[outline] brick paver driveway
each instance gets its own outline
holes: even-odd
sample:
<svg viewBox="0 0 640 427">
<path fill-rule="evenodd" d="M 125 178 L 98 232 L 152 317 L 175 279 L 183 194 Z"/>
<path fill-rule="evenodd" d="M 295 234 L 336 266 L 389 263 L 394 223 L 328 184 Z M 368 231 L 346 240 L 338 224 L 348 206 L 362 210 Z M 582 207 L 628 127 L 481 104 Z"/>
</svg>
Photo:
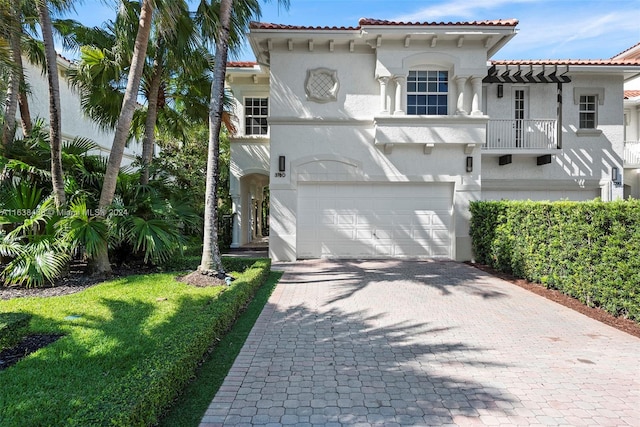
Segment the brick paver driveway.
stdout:
<svg viewBox="0 0 640 427">
<path fill-rule="evenodd" d="M 318 260 L 274 266 L 286 271 L 233 367 L 202 421 L 202 425 L 402 425 L 631 425 L 640 426 L 640 340 L 464 264 L 434 261 L 337 261 Z"/>
</svg>

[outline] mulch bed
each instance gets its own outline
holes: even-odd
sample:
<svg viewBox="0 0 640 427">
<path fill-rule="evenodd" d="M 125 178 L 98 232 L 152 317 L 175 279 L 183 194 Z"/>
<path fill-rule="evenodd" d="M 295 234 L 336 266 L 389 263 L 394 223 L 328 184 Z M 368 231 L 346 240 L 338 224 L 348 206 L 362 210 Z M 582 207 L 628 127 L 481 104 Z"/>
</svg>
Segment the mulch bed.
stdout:
<svg viewBox="0 0 640 427">
<path fill-rule="evenodd" d="M 218 286 L 222 286 L 226 285 L 225 280 L 219 278 L 215 276 L 204 274 L 196 270 L 184 276 L 178 276 L 175 280 L 194 286 L 201 287 Z"/>
<path fill-rule="evenodd" d="M 11 348 L 5 349 L 0 352 L 0 371 L 13 365 L 21 359 L 29 354 L 34 352 L 58 340 L 58 339 L 64 335 L 56 334 L 35 334 L 24 337 L 18 344 Z"/>
<path fill-rule="evenodd" d="M 613 316 L 609 313 L 599 308 L 588 307 L 576 299 L 564 294 L 557 290 L 547 288 L 539 284 L 515 277 L 495 270 L 488 266 L 475 263 L 468 264 L 515 285 L 567 307 L 591 318 L 634 336 L 640 338 L 640 325 L 632 320 Z"/>
<path fill-rule="evenodd" d="M 77 264 L 72 266 L 69 273 L 65 276 L 59 278 L 49 286 L 38 288 L 26 288 L 22 286 L 0 286 L 0 300 L 5 300 L 22 297 L 47 297 L 58 296 L 76 293 L 96 284 L 103 282 L 107 279 L 119 278 L 137 274 L 147 274 L 159 272 L 157 267 L 149 266 L 143 264 L 139 265 L 125 265 L 113 266 L 112 275 L 108 278 L 86 274 L 84 269 L 85 265 L 81 264 Z"/>
</svg>

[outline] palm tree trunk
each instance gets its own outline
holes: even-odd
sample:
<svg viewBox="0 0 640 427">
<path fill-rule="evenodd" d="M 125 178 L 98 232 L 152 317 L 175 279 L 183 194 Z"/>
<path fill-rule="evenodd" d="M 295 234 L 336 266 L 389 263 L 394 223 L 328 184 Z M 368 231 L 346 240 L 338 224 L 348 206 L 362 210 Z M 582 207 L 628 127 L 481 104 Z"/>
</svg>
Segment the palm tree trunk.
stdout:
<svg viewBox="0 0 640 427">
<path fill-rule="evenodd" d="M 217 270 L 218 276 L 224 276 L 225 274 L 222 264 L 218 241 L 218 206 L 217 187 L 219 175 L 219 138 L 222 120 L 224 89 L 230 27 L 230 22 L 233 0 L 221 0 L 220 9 L 218 37 L 216 43 L 216 48 L 209 116 L 209 137 L 205 201 L 205 216 L 202 259 L 199 269 L 205 275 Z"/>
<path fill-rule="evenodd" d="M 19 95 L 18 102 L 20 113 L 23 134 L 26 138 L 31 134 L 32 130 L 32 119 L 31 119 L 29 103 L 26 90 L 26 83 L 24 79 L 24 73 L 21 76 L 20 90 Z M 22 70 L 22 59 L 20 56 L 20 62 L 19 66 Z"/>
<path fill-rule="evenodd" d="M 148 97 L 148 106 L 147 115 L 145 123 L 145 131 L 143 140 L 142 159 L 142 165 L 140 182 L 143 186 L 149 183 L 149 167 L 153 158 L 155 139 L 155 129 L 158 112 L 158 98 L 162 81 L 162 77 L 163 69 L 160 49 L 157 57 L 154 59 L 153 70 L 153 76 L 150 85 Z"/>
<path fill-rule="evenodd" d="M 66 200 L 64 188 L 64 180 L 62 167 L 61 152 L 62 139 L 61 130 L 61 117 L 60 100 L 59 83 L 57 63 L 57 54 L 55 50 L 52 30 L 52 26 L 47 0 L 39 0 L 37 3 L 39 18 L 45 47 L 45 54 L 49 87 L 50 136 L 51 156 L 51 173 L 54 198 L 56 207 L 59 208 L 66 204 Z"/>
<path fill-rule="evenodd" d="M 143 0 L 141 7 L 138 30 L 135 42 L 131 66 L 129 72 L 127 86 L 119 118 L 117 123 L 113 142 L 104 178 L 99 204 L 99 210 L 104 213 L 107 207 L 112 203 L 115 193 L 118 174 L 120 168 L 124 150 L 137 101 L 137 97 L 145 61 L 147 46 L 150 34 L 153 11 L 153 6 L 151 0 Z M 109 274 L 111 270 L 107 249 L 103 248 L 96 260 L 95 268 L 97 274 Z M 104 242 L 105 247 L 108 242 Z"/>
<path fill-rule="evenodd" d="M 2 131 L 2 146 L 7 147 L 11 141 L 15 132 L 16 114 L 18 101 L 19 87 L 20 80 L 23 72 L 22 67 L 17 64 L 21 61 L 20 35 L 21 37 L 20 12 L 18 2 L 11 2 L 10 8 L 13 20 L 10 26 L 12 30 L 10 36 L 10 41 L 11 59 L 14 65 L 10 72 L 6 96 L 5 109 L 4 114 L 5 120 Z"/>
</svg>

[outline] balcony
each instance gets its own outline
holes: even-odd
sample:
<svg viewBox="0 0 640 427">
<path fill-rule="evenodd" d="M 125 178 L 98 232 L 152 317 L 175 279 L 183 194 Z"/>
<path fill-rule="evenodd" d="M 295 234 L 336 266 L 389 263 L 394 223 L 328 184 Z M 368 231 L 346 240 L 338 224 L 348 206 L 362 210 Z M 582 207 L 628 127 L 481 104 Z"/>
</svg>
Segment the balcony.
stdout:
<svg viewBox="0 0 640 427">
<path fill-rule="evenodd" d="M 636 168 L 640 168 L 640 142 L 635 142 L 627 141 L 624 145 L 624 167 Z"/>
<path fill-rule="evenodd" d="M 557 121 L 548 119 L 518 119 L 516 120 L 489 120 L 487 127 L 487 138 L 485 146 L 483 148 L 483 153 L 502 154 L 506 154 L 529 153 L 534 155 L 545 154 L 557 150 Z"/>
</svg>

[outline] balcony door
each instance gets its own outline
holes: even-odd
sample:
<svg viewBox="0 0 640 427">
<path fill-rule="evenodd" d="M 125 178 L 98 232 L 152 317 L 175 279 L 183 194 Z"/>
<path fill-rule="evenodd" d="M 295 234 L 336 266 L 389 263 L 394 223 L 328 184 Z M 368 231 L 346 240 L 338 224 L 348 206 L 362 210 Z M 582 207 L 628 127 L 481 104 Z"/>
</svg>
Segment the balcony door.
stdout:
<svg viewBox="0 0 640 427">
<path fill-rule="evenodd" d="M 512 96 L 513 114 L 514 121 L 513 128 L 513 139 L 517 148 L 521 148 L 525 146 L 525 134 L 526 124 L 525 120 L 528 119 L 528 92 L 527 88 L 520 87 L 520 88 L 513 88 Z"/>
</svg>

